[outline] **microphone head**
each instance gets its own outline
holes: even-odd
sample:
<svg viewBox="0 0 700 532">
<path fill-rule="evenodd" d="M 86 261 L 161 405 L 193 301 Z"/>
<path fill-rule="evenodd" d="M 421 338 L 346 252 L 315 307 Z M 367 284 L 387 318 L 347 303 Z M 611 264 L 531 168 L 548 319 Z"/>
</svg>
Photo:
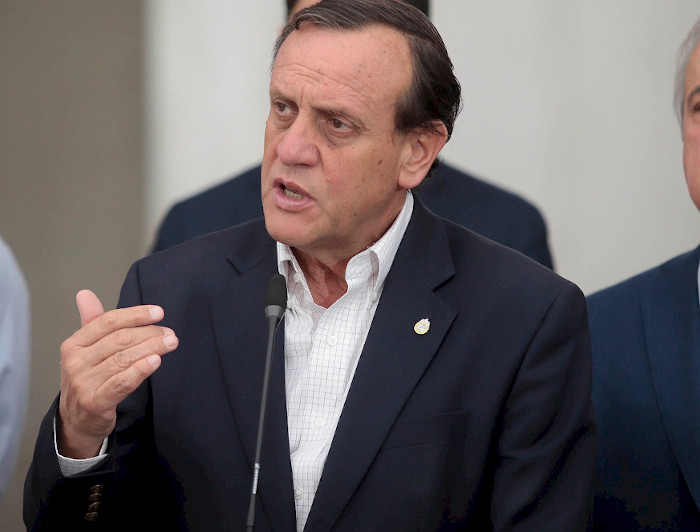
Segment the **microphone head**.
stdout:
<svg viewBox="0 0 700 532">
<path fill-rule="evenodd" d="M 287 301 L 287 296 L 286 281 L 283 275 L 276 273 L 270 278 L 267 287 L 265 302 L 265 307 L 274 306 L 278 306 L 285 310 Z"/>
</svg>

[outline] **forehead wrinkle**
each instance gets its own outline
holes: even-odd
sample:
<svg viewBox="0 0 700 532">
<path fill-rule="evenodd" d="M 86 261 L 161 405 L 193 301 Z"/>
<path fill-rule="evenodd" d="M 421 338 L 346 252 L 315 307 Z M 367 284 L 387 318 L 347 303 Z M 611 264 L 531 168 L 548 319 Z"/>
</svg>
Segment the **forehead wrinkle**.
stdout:
<svg viewBox="0 0 700 532">
<path fill-rule="evenodd" d="M 411 84 L 412 68 L 408 46 L 403 37 L 397 42 L 395 36 L 400 34 L 392 30 L 392 34 L 380 36 L 376 57 L 380 57 L 382 61 L 364 61 L 351 54 L 340 54 L 347 58 L 343 63 L 339 62 L 336 55 L 332 61 L 326 54 L 307 54 L 300 63 L 297 58 L 298 52 L 289 57 L 290 51 L 282 49 L 273 66 L 272 77 L 272 85 L 279 89 L 283 86 L 292 92 L 301 90 L 304 95 L 310 93 L 313 103 L 326 111 L 349 112 L 351 118 L 358 113 L 389 107 L 396 109 L 400 97 L 404 91 L 403 86 L 396 92 L 396 84 L 384 73 L 392 71 L 391 64 L 396 62 L 397 52 L 409 58 L 410 69 L 407 82 Z M 303 48 L 309 44 L 303 41 L 296 43 L 297 48 Z M 340 48 L 349 48 L 342 40 L 337 43 Z M 341 32 L 345 34 L 354 32 Z"/>
<path fill-rule="evenodd" d="M 331 75 L 332 73 L 323 72 L 297 64 L 294 64 L 279 72 L 278 78 L 272 82 L 277 89 L 281 83 L 286 87 L 293 87 L 292 92 L 299 90 L 302 95 L 310 94 L 316 105 L 321 105 L 338 110 L 359 107 L 365 104 L 377 101 L 382 95 L 367 83 L 363 83 L 349 75 Z"/>
</svg>

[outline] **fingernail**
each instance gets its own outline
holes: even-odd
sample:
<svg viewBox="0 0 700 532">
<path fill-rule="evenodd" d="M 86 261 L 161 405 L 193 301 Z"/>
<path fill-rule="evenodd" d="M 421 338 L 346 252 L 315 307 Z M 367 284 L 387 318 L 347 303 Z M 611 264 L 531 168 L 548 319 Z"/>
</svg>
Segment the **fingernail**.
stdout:
<svg viewBox="0 0 700 532">
<path fill-rule="evenodd" d="M 173 348 L 177 346 L 178 342 L 178 341 L 177 337 L 173 334 L 168 334 L 164 336 L 163 337 L 163 343 L 169 348 Z"/>
<path fill-rule="evenodd" d="M 164 314 L 162 308 L 161 308 L 157 306 L 150 306 L 149 309 L 150 315 L 154 318 L 162 318 Z"/>
<path fill-rule="evenodd" d="M 150 364 L 155 368 L 159 367 L 161 363 L 161 357 L 157 355 L 152 355 L 147 358 L 147 359 Z"/>
</svg>

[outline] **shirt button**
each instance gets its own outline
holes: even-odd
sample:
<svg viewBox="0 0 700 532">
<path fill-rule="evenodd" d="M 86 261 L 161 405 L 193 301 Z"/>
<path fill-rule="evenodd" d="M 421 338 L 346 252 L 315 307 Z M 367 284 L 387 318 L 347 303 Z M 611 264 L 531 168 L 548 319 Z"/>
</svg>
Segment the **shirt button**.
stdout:
<svg viewBox="0 0 700 532">
<path fill-rule="evenodd" d="M 334 335 L 330 335 L 327 339 L 327 341 L 328 345 L 333 346 L 335 346 L 337 343 L 337 337 Z"/>
<path fill-rule="evenodd" d="M 301 499 L 303 497 L 303 493 L 302 490 L 297 488 L 298 489 L 294 489 L 294 498 L 297 500 Z"/>
<path fill-rule="evenodd" d="M 325 426 L 326 422 L 326 420 L 322 418 L 316 418 L 314 423 L 317 428 L 322 428 Z"/>
</svg>

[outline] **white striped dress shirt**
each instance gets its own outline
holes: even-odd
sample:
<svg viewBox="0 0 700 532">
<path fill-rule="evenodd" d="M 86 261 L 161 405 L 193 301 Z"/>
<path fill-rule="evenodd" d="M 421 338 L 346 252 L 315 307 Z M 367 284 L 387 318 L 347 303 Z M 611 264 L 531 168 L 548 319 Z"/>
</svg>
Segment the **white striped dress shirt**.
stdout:
<svg viewBox="0 0 700 532">
<path fill-rule="evenodd" d="M 402 210 L 388 231 L 373 245 L 350 260 L 344 273 L 348 291 L 327 309 L 315 304 L 302 271 L 290 248 L 282 243 L 277 244 L 279 272 L 287 279 L 288 305 L 285 317 L 285 335 L 284 342 L 287 415 L 296 512 L 297 530 L 302 531 L 308 517 L 337 425 L 388 273 L 412 213 L 413 199 L 409 190 Z"/>
</svg>

